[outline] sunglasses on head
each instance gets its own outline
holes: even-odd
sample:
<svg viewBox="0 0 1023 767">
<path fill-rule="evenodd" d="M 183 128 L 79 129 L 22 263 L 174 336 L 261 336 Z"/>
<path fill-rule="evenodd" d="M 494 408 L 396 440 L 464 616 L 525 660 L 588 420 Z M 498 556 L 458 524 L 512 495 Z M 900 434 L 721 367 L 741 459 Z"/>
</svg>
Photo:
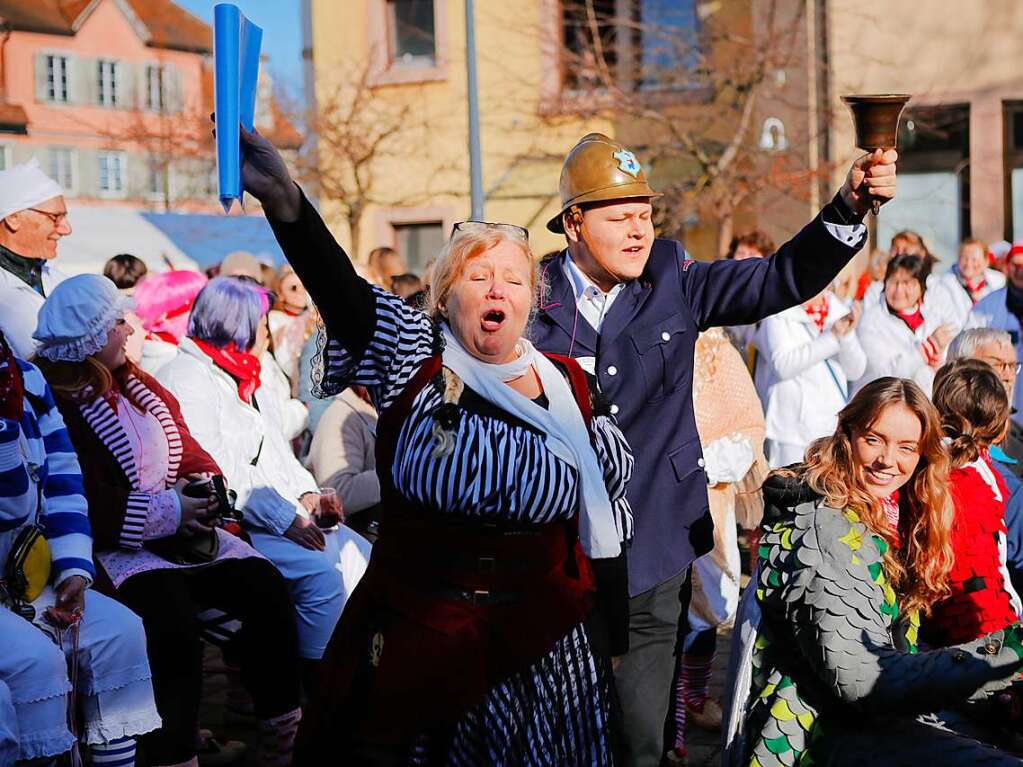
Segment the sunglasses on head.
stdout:
<svg viewBox="0 0 1023 767">
<path fill-rule="evenodd" d="M 491 229 L 501 231 L 516 239 L 526 242 L 528 242 L 529 234 L 527 229 L 518 225 L 503 223 L 496 223 L 471 220 L 454 223 L 452 231 L 452 237 L 459 233 L 468 233 L 479 232 Z"/>
</svg>

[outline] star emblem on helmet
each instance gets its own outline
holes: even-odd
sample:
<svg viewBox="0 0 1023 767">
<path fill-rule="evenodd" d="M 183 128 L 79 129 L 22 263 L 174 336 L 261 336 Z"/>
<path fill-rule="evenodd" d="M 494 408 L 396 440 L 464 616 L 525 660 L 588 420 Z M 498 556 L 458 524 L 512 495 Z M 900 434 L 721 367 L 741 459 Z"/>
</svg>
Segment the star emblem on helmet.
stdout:
<svg viewBox="0 0 1023 767">
<path fill-rule="evenodd" d="M 633 153 L 625 149 L 623 149 L 613 153 L 613 157 L 619 161 L 618 168 L 636 178 L 640 172 L 642 168 L 640 164 Z"/>
</svg>

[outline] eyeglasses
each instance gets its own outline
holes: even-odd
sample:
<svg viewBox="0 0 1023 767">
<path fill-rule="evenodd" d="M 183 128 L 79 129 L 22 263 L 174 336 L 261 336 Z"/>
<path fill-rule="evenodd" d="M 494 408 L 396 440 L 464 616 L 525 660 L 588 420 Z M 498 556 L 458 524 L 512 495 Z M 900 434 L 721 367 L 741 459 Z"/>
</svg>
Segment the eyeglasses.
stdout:
<svg viewBox="0 0 1023 767">
<path fill-rule="evenodd" d="M 527 229 L 518 225 L 503 223 L 494 223 L 481 221 L 469 220 L 455 223 L 453 227 L 451 236 L 454 237 L 458 233 L 469 233 L 485 231 L 491 229 L 501 231 L 516 239 L 520 240 L 524 242 L 528 242 L 529 234 Z"/>
<path fill-rule="evenodd" d="M 982 359 L 997 371 L 1003 373 L 1012 373 L 1018 376 L 1023 366 L 1020 362 L 1015 362 L 1000 361 L 988 358 L 984 358 Z"/>
<path fill-rule="evenodd" d="M 57 213 L 35 208 L 28 208 L 28 210 L 42 214 L 51 220 L 52 225 L 56 228 L 67 221 L 68 213 L 67 211 Z"/>
</svg>

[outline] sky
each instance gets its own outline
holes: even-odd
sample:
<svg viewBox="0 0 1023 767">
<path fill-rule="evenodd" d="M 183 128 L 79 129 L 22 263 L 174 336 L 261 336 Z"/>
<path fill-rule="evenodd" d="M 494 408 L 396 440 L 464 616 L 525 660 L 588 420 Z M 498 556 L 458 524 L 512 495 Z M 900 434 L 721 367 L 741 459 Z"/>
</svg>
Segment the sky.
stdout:
<svg viewBox="0 0 1023 767">
<path fill-rule="evenodd" d="M 263 29 L 263 53 L 269 56 L 268 66 L 276 87 L 282 88 L 294 99 L 302 98 L 302 64 L 301 53 L 302 45 L 300 0 L 232 0 L 232 4 L 237 5 L 248 19 Z M 212 26 L 214 5 L 224 0 L 173 0 L 179 5 Z"/>
</svg>

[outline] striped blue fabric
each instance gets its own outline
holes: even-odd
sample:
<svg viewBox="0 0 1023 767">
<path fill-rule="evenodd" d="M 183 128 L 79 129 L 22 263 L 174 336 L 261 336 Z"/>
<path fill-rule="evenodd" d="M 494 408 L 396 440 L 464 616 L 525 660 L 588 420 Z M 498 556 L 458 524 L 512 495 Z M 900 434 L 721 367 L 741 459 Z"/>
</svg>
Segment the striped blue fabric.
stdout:
<svg viewBox="0 0 1023 767">
<path fill-rule="evenodd" d="M 577 510 L 577 471 L 548 450 L 543 435 L 518 423 L 463 411 L 455 433 L 455 448 L 448 456 L 433 456 L 432 411 L 442 403 L 442 393 L 430 385 L 416 396 L 410 416 L 401 430 L 392 477 L 396 487 L 423 506 L 444 513 L 540 523 L 571 517 Z M 318 380 L 323 392 L 330 396 L 353 384 L 366 386 L 379 411 L 385 409 L 399 395 L 425 359 L 433 355 L 433 323 L 424 313 L 407 307 L 393 295 L 377 290 L 377 326 L 365 353 L 357 360 L 336 340 L 321 338 Z M 632 513 L 624 493 L 634 467 L 631 450 L 611 417 L 597 416 L 593 421 L 594 444 L 604 469 L 604 477 L 615 511 L 621 540 L 631 540 L 633 530 Z"/>
<path fill-rule="evenodd" d="M 90 745 L 91 764 L 95 767 L 134 767 L 136 756 L 136 740 L 130 737 L 113 741 L 106 744 L 98 744 Z"/>
<path fill-rule="evenodd" d="M 612 764 L 607 738 L 609 710 L 605 687 L 602 683 L 583 628 L 579 626 L 560 641 L 555 649 L 525 674 L 516 674 L 493 690 L 485 702 L 468 713 L 457 728 L 446 763 L 452 767 L 474 767 L 478 765 L 515 765 L 519 767 L 598 767 Z"/>
<path fill-rule="evenodd" d="M 20 425 L 16 420 L 0 419 L 0 533 L 9 531 L 21 526 L 27 521 L 34 505 L 35 490 L 30 480 L 19 445 Z"/>
<path fill-rule="evenodd" d="M 81 575 L 91 581 L 95 575 L 92 559 L 92 541 L 81 470 L 62 417 L 57 409 L 50 389 L 38 368 L 23 360 L 18 360 L 27 393 L 25 413 L 20 423 L 25 445 L 25 460 L 31 467 L 42 490 L 43 506 L 41 520 L 53 559 L 53 568 L 59 582 L 73 575 Z M 22 501 L 30 511 L 28 516 L 34 517 L 37 491 L 33 483 L 29 496 Z M 10 501 L 12 489 L 0 483 L 0 496 Z"/>
<path fill-rule="evenodd" d="M 471 406 L 463 393 L 451 453 L 439 456 L 434 453 L 433 412 L 444 400 L 437 386 L 427 385 L 416 397 L 400 433 L 391 477 L 398 492 L 433 513 L 537 525 L 570 518 L 577 513 L 578 478 L 576 469 L 548 451 L 544 434 L 499 411 Z M 425 737 L 417 741 L 415 758 L 455 765 L 604 765 L 612 763 L 607 741 L 608 679 L 599 675 L 584 629 L 578 625 L 542 659 L 491 691 L 483 703 L 463 717 L 450 744 L 432 744 Z M 323 339 L 316 382 L 324 393 L 334 393 L 352 384 L 366 385 L 379 410 L 385 410 L 403 390 L 424 361 L 434 354 L 431 320 L 383 291 L 377 291 L 376 328 L 367 349 L 358 358 L 333 339 Z M 618 518 L 619 532 L 624 541 L 632 535 L 632 514 L 624 493 L 634 465 L 628 443 L 611 418 L 600 416 L 593 419 L 594 444 Z M 449 749 L 440 759 L 430 753 L 438 747 Z"/>
</svg>

